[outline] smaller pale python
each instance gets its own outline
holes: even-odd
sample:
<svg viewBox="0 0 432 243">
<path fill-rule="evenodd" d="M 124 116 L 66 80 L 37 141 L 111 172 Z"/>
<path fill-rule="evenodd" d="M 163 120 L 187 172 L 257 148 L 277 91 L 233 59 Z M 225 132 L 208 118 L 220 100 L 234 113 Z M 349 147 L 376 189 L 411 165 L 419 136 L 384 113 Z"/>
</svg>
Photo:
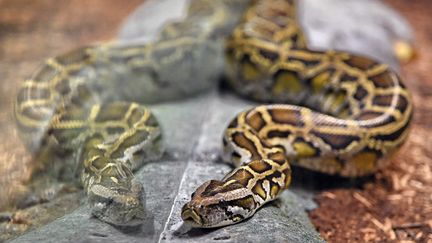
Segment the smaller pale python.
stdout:
<svg viewBox="0 0 432 243">
<path fill-rule="evenodd" d="M 220 71 L 222 60 L 222 38 L 232 31 L 248 1 L 244 0 L 194 0 L 190 4 L 187 14 L 183 19 L 165 24 L 155 42 L 142 45 L 98 45 L 81 48 L 47 60 L 41 68 L 29 79 L 22 83 L 15 104 L 15 115 L 19 132 L 30 151 L 35 154 L 32 178 L 26 184 L 26 190 L 21 192 L 12 203 L 11 207 L 25 207 L 51 198 L 46 198 L 47 193 L 52 198 L 62 190 L 61 184 L 65 182 L 75 182 L 78 176 L 87 194 L 92 214 L 98 218 L 113 225 L 133 225 L 142 223 L 145 214 L 143 186 L 134 177 L 133 172 L 146 161 L 158 159 L 162 153 L 160 128 L 154 116 L 143 106 L 135 102 L 146 103 L 170 100 L 192 95 L 211 88 Z"/>
</svg>

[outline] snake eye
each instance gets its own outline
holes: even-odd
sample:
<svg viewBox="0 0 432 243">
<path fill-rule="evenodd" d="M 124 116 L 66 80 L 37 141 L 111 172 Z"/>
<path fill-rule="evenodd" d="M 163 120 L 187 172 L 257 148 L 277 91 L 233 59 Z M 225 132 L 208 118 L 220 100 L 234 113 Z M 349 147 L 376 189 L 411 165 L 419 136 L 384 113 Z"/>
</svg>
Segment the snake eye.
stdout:
<svg viewBox="0 0 432 243">
<path fill-rule="evenodd" d="M 106 205 L 111 205 L 114 201 L 115 200 L 111 197 L 107 198 L 105 201 Z"/>
<path fill-rule="evenodd" d="M 220 199 L 219 201 L 219 205 L 223 206 L 227 206 L 227 201 L 223 200 L 225 199 Z"/>
<path fill-rule="evenodd" d="M 193 198 L 195 196 L 195 192 L 194 192 L 191 194 L 191 198 Z"/>
</svg>

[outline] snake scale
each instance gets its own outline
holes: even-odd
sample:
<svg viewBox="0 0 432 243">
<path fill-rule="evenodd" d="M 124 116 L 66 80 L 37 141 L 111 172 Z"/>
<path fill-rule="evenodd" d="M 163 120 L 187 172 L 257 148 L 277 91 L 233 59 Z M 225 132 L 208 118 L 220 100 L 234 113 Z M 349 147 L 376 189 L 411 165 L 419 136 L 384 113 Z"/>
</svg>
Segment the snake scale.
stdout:
<svg viewBox="0 0 432 243">
<path fill-rule="evenodd" d="M 32 78 L 23 82 L 15 104 L 15 115 L 20 133 L 30 150 L 39 156 L 35 166 L 38 172 L 29 183 L 29 190 L 38 193 L 38 173 L 61 179 L 79 177 L 87 195 L 93 216 L 113 225 L 137 225 L 145 218 L 143 186 L 134 178 L 133 172 L 146 161 L 159 159 L 162 153 L 160 128 L 156 119 L 141 103 L 179 98 L 207 90 L 221 71 L 216 57 L 225 52 L 226 73 L 233 90 L 244 97 L 266 103 L 282 103 L 259 106 L 238 114 L 231 122 L 223 135 L 224 159 L 233 163 L 236 168 L 221 180 L 207 181 L 193 193 L 191 201 L 184 205 L 181 215 L 184 221 L 196 227 L 215 227 L 237 223 L 251 216 L 264 204 L 274 199 L 289 186 L 291 178 L 290 164 L 301 166 L 315 171 L 351 177 L 369 174 L 384 165 L 406 138 L 413 108 L 410 95 L 398 76 L 386 66 L 364 57 L 337 51 L 313 51 L 308 49 L 301 29 L 296 19 L 296 9 L 292 0 L 254 0 L 237 23 L 250 0 L 192 0 L 186 18 L 166 24 L 155 43 L 131 46 L 111 45 L 98 45 L 81 48 L 47 60 Z M 49 160 L 53 150 L 65 159 L 59 163 Z M 224 47 L 221 40 L 229 35 Z"/>
</svg>

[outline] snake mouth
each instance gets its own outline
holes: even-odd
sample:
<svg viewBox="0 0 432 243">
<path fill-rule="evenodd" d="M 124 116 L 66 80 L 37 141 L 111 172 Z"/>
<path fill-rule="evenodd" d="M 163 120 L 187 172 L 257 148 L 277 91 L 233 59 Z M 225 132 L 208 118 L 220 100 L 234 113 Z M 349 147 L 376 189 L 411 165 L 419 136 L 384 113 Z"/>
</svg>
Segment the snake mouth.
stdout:
<svg viewBox="0 0 432 243">
<path fill-rule="evenodd" d="M 203 225 L 203 221 L 199 214 L 196 211 L 196 210 L 190 208 L 186 208 L 182 213 L 181 216 L 184 221 L 189 223 L 193 225 L 199 225 L 199 226 Z"/>
</svg>

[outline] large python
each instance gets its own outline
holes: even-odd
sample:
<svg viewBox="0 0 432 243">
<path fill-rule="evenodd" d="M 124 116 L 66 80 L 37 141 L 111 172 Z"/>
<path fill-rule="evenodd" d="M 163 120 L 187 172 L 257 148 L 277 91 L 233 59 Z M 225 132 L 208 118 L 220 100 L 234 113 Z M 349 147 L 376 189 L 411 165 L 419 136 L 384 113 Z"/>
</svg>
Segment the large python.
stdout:
<svg viewBox="0 0 432 243">
<path fill-rule="evenodd" d="M 264 204 L 275 199 L 291 183 L 291 164 L 296 165 L 320 172 L 348 177 L 363 176 L 374 172 L 386 164 L 391 156 L 406 139 L 413 110 L 410 94 L 396 73 L 386 65 L 355 54 L 330 50 L 326 51 L 313 51 L 308 49 L 301 29 L 296 19 L 296 9 L 292 0 L 257 0 L 246 12 L 241 23 L 236 27 L 226 44 L 226 62 L 227 72 L 232 88 L 242 96 L 266 103 L 289 103 L 262 105 L 238 114 L 226 129 L 223 139 L 225 160 L 232 162 L 237 168 L 220 180 L 210 180 L 201 185 L 192 195 L 191 201 L 184 205 L 181 214 L 183 220 L 196 227 L 217 227 L 237 223 L 252 216 Z"/>
<path fill-rule="evenodd" d="M 162 152 L 160 128 L 155 118 L 148 109 L 135 102 L 145 103 L 169 100 L 191 95 L 210 88 L 221 71 L 223 60 L 221 38 L 227 35 L 238 21 L 248 1 L 242 0 L 195 0 L 190 3 L 186 16 L 181 20 L 164 24 L 156 41 L 141 45 L 104 44 L 80 48 L 59 56 L 48 59 L 38 71 L 21 85 L 15 104 L 15 115 L 20 134 L 27 146 L 35 155 L 32 178 L 25 184 L 26 188 L 12 205 L 16 207 L 23 207 L 52 198 L 62 190 L 62 183 L 72 181 L 79 177 L 87 195 L 92 214 L 103 221 L 118 226 L 140 224 L 145 215 L 143 186 L 133 177 L 133 172 L 146 161 L 159 158 Z M 60 161 L 53 154 L 59 155 Z"/>
</svg>

